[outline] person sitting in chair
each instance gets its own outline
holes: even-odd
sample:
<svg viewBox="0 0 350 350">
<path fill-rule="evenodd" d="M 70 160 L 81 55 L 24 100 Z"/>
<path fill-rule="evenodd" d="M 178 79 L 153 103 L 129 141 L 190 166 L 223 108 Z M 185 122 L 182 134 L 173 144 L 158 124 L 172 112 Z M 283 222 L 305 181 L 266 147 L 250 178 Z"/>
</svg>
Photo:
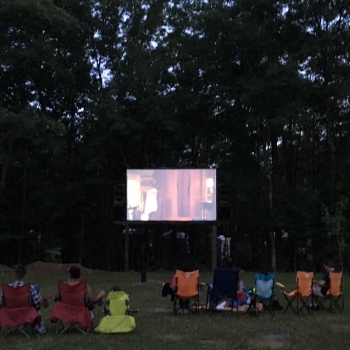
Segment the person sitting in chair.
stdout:
<svg viewBox="0 0 350 350">
<path fill-rule="evenodd" d="M 100 303 L 101 299 L 105 297 L 105 292 L 104 290 L 100 290 L 98 294 L 94 295 L 90 286 L 88 285 L 87 284 L 87 289 L 88 307 L 90 311 L 92 310 L 95 304 Z M 70 275 L 69 279 L 66 282 L 66 284 L 73 286 L 79 283 L 80 283 L 81 270 L 79 266 L 73 265 L 68 270 L 68 271 Z"/>
<path fill-rule="evenodd" d="M 15 282 L 7 284 L 11 287 L 16 288 L 21 287 L 26 284 L 25 279 L 27 273 L 27 269 L 26 266 L 22 265 L 18 265 L 15 269 Z M 38 285 L 31 285 L 31 305 L 38 310 L 39 310 L 44 301 L 41 295 L 40 294 L 40 289 Z M 46 324 L 45 322 L 42 318 L 40 322 L 36 327 L 35 329 L 41 334 L 46 333 Z M 2 294 L 0 297 L 0 306 L 2 303 Z"/>
<path fill-rule="evenodd" d="M 174 274 L 170 283 L 169 282 L 164 284 L 163 283 L 162 296 L 165 297 L 168 295 L 172 296 L 171 297 L 171 301 L 173 301 L 175 297 L 177 286 L 176 288 L 177 282 L 176 274 Z M 180 269 L 181 271 L 186 272 L 193 272 L 195 269 L 191 263 L 187 261 L 183 263 L 182 262 Z M 185 314 L 189 308 L 189 300 L 181 300 L 180 298 L 179 303 L 180 307 L 183 311 Z"/>
<path fill-rule="evenodd" d="M 313 306 L 312 304 L 308 305 L 317 311 L 319 308 L 318 301 L 319 297 L 323 297 L 326 295 L 329 288 L 330 280 L 330 272 L 332 272 L 335 270 L 334 265 L 332 261 L 329 261 L 323 264 L 325 271 L 325 272 L 321 280 L 317 280 L 313 281 L 312 291 L 313 295 Z"/>
<path fill-rule="evenodd" d="M 244 305 L 248 304 L 250 300 L 248 300 L 249 296 L 245 291 L 245 288 L 243 280 L 239 280 L 237 284 L 237 300 L 232 301 L 230 307 L 234 308 L 238 308 L 238 311 L 245 311 L 245 307 Z M 212 297 L 213 284 L 209 284 L 208 286 L 209 302 L 209 306 L 212 308 L 216 308 L 217 310 L 224 309 L 226 305 L 226 302 L 224 301 L 220 303 L 220 300 L 216 300 L 216 299 Z M 236 265 L 231 258 L 228 258 L 224 263 L 224 268 L 239 270 L 236 266 Z"/>
</svg>

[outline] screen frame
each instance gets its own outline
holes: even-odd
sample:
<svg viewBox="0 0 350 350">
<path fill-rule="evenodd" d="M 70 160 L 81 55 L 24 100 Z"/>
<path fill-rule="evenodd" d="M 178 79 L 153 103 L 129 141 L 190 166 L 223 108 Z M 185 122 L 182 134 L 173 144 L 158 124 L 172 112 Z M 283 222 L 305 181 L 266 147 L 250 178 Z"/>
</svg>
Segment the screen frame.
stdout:
<svg viewBox="0 0 350 350">
<path fill-rule="evenodd" d="M 217 172 L 217 168 L 142 168 L 144 169 L 136 168 L 131 169 L 126 169 L 126 174 L 125 172 L 126 177 L 125 181 L 126 187 L 125 213 L 125 219 L 124 223 L 129 225 L 150 224 L 158 224 L 162 223 L 169 224 L 214 224 L 218 222 L 218 189 Z M 214 193 L 215 199 L 215 219 L 211 220 L 205 219 L 200 220 L 196 219 L 190 220 L 139 220 L 141 219 L 135 220 L 128 220 L 128 185 L 127 187 L 128 179 L 128 172 L 131 171 L 135 172 L 136 171 L 189 171 L 187 170 L 201 171 L 206 170 L 214 171 L 215 179 L 214 178 L 215 184 L 215 189 Z"/>
</svg>

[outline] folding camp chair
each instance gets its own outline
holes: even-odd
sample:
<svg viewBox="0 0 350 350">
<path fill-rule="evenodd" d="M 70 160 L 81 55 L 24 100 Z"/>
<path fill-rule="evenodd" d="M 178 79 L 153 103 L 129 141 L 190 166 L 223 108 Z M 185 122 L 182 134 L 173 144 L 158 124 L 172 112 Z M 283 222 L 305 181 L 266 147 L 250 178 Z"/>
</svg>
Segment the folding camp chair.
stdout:
<svg viewBox="0 0 350 350">
<path fill-rule="evenodd" d="M 129 295 L 127 294 L 123 291 L 113 291 L 108 294 L 107 299 L 104 310 L 105 315 L 130 315 L 131 313 L 129 298 Z"/>
<path fill-rule="evenodd" d="M 342 276 L 342 272 L 330 272 L 330 284 L 327 293 L 324 298 L 320 298 L 319 301 L 319 305 L 323 308 L 327 309 L 330 311 L 334 308 L 339 308 L 340 310 L 344 310 L 344 300 L 343 289 Z M 326 305 L 326 301 L 329 300 L 329 304 L 328 308 Z M 341 301 L 341 305 L 339 305 L 339 301 Z"/>
<path fill-rule="evenodd" d="M 180 309 L 182 313 L 188 312 L 185 310 L 189 310 L 193 313 L 199 312 L 198 307 L 192 308 L 190 304 L 192 300 L 194 301 L 196 306 L 200 305 L 199 304 L 199 272 L 198 270 L 190 272 L 185 272 L 178 270 L 176 272 L 176 290 L 174 299 L 173 310 L 175 317 Z M 188 308 L 177 307 L 177 301 L 180 305 L 180 299 L 183 303 L 188 302 Z"/>
<path fill-rule="evenodd" d="M 298 271 L 296 278 L 296 289 L 291 292 L 285 292 L 285 286 L 277 281 L 276 284 L 280 287 L 283 294 L 287 302 L 287 306 L 284 311 L 283 314 L 290 308 L 297 314 L 305 308 L 311 315 L 312 309 L 308 307 L 308 302 L 313 300 L 312 292 L 313 276 L 313 272 Z M 294 303 L 296 304 L 296 308 L 294 307 Z"/>
<path fill-rule="evenodd" d="M 206 312 L 208 308 L 208 304 L 209 300 L 215 303 L 215 304 L 222 299 L 231 299 L 231 312 L 233 308 L 234 301 L 236 301 L 237 312 L 238 310 L 237 287 L 239 280 L 239 270 L 235 270 L 226 268 L 219 268 L 214 270 L 214 275 L 212 289 L 208 288 L 207 292 L 206 305 Z M 213 310 L 213 305 L 210 305 L 210 310 Z"/>
<path fill-rule="evenodd" d="M 95 328 L 94 331 L 100 333 L 125 333 L 130 332 L 135 329 L 136 325 L 135 322 L 135 318 L 131 315 L 138 311 L 136 310 L 130 310 L 129 295 L 122 291 L 113 291 L 108 294 L 104 312 L 105 312 L 105 316 L 100 321 L 98 327 Z"/>
<path fill-rule="evenodd" d="M 58 292 L 59 296 L 58 300 L 55 304 L 51 314 L 50 320 L 52 323 L 56 323 L 56 333 L 60 335 L 62 334 L 71 328 L 75 328 L 85 335 L 87 335 L 93 328 L 92 323 L 91 314 L 87 307 L 87 281 L 82 281 L 73 286 L 66 284 L 60 281 L 58 283 Z"/>
<path fill-rule="evenodd" d="M 274 273 L 262 274 L 264 273 L 255 273 L 255 282 L 254 293 L 252 296 L 251 301 L 247 310 L 246 314 L 252 313 L 258 315 L 267 311 L 274 317 L 274 310 L 273 306 L 274 300 Z M 263 306 L 260 310 L 259 304 Z"/>
<path fill-rule="evenodd" d="M 37 310 L 31 305 L 31 288 L 30 284 L 26 284 L 20 287 L 15 288 L 3 283 L 2 288 L 2 297 L 3 307 L 0 311 L 0 320 L 1 334 L 6 335 L 12 330 L 17 329 L 27 337 L 31 337 L 33 327 L 39 324 L 41 320 L 41 317 Z"/>
</svg>

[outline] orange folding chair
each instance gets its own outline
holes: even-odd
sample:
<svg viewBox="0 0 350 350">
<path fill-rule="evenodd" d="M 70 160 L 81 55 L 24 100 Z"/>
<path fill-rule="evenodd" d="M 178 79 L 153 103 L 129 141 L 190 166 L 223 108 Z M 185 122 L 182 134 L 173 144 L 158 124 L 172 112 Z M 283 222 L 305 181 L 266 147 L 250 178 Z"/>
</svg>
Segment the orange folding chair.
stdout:
<svg viewBox="0 0 350 350">
<path fill-rule="evenodd" d="M 58 300 L 55 304 L 51 314 L 50 320 L 52 323 L 56 323 L 56 334 L 61 335 L 69 329 L 74 327 L 86 336 L 93 328 L 91 314 L 87 307 L 87 281 L 82 281 L 73 286 L 66 284 L 60 281 L 58 283 L 58 293 L 59 295 Z"/>
<path fill-rule="evenodd" d="M 0 320 L 1 334 L 5 335 L 11 331 L 17 329 L 27 337 L 31 337 L 33 327 L 39 324 L 41 320 L 41 317 L 37 310 L 31 305 L 31 284 L 26 284 L 20 287 L 11 287 L 6 284 L 2 284 L 2 297 L 3 307 L 0 311 Z"/>
<path fill-rule="evenodd" d="M 329 288 L 325 297 L 320 299 L 319 302 L 320 306 L 323 308 L 331 311 L 333 307 L 334 308 L 339 308 L 340 310 L 344 310 L 344 300 L 343 289 L 342 276 L 342 272 L 330 272 L 330 283 Z M 327 300 L 329 300 L 329 308 L 325 305 Z M 341 301 L 341 305 L 339 305 L 340 300 Z"/>
<path fill-rule="evenodd" d="M 284 310 L 283 315 L 290 307 L 294 312 L 294 313 L 298 314 L 305 308 L 310 314 L 312 311 L 308 306 L 308 302 L 313 300 L 312 290 L 313 278 L 313 272 L 298 271 L 296 278 L 296 289 L 290 292 L 286 292 L 283 284 L 276 282 L 276 285 L 280 287 L 283 294 L 287 302 L 287 306 Z"/>
<path fill-rule="evenodd" d="M 173 310 L 174 315 L 176 316 L 179 310 L 183 313 L 187 313 L 187 309 L 193 313 L 200 312 L 198 307 L 193 308 L 190 304 L 191 301 L 195 301 L 195 305 L 199 305 L 199 271 L 185 272 L 178 270 L 176 272 L 176 286 L 174 299 Z M 179 301 L 179 307 L 176 305 Z M 184 305 L 180 306 L 182 302 Z"/>
</svg>

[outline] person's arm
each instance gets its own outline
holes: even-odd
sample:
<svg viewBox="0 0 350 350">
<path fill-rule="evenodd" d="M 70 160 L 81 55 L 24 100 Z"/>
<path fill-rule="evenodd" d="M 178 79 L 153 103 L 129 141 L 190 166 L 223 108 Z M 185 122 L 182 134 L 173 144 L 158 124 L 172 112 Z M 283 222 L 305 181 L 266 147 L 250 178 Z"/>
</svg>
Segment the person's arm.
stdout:
<svg viewBox="0 0 350 350">
<path fill-rule="evenodd" d="M 329 274 L 327 271 L 323 276 L 321 280 L 316 281 L 316 283 L 313 283 L 316 285 L 320 287 L 324 287 L 329 285 L 330 281 L 329 278 Z"/>
<path fill-rule="evenodd" d="M 91 287 L 88 284 L 87 289 L 87 294 L 89 302 L 93 304 L 98 303 L 100 300 L 101 299 L 105 297 L 105 292 L 106 291 L 102 290 L 95 296 L 92 291 Z"/>
<path fill-rule="evenodd" d="M 32 306 L 38 310 L 40 309 L 43 299 L 39 291 L 39 289 L 38 285 L 31 285 L 31 300 L 33 305 Z"/>
<path fill-rule="evenodd" d="M 239 282 L 238 281 L 237 288 L 237 294 L 244 294 L 244 284 Z"/>
<path fill-rule="evenodd" d="M 323 280 L 318 280 L 320 281 L 315 281 L 317 282 L 317 286 L 322 287 L 326 285 L 326 282 Z"/>
<path fill-rule="evenodd" d="M 177 282 L 177 278 L 176 275 L 177 274 L 173 275 L 172 280 L 170 286 L 170 288 L 175 289 L 176 289 Z"/>
</svg>

